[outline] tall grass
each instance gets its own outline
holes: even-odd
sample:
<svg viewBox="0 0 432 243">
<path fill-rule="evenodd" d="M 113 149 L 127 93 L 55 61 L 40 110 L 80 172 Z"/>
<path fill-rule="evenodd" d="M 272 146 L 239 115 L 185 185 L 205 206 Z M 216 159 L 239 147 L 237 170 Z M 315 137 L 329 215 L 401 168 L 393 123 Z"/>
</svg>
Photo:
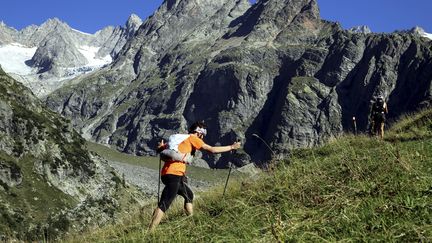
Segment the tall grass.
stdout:
<svg viewBox="0 0 432 243">
<path fill-rule="evenodd" d="M 181 201 L 177 202 L 176 206 L 168 211 L 168 216 L 154 232 L 150 233 L 146 231 L 151 215 L 151 209 L 145 210 L 135 217 L 116 226 L 101 229 L 74 239 L 81 242 L 103 242 L 107 241 L 122 242 L 289 242 L 293 241 L 308 242 L 368 242 L 373 241 L 396 242 L 432 242 L 432 164 L 431 111 L 427 111 L 407 121 L 406 119 L 395 125 L 384 141 L 364 136 L 344 136 L 318 148 L 308 149 L 300 149 L 293 151 L 289 161 L 280 162 L 275 169 L 254 179 L 241 179 L 231 184 L 228 193 L 222 199 L 222 187 L 216 187 L 212 190 L 201 194 L 195 203 L 196 208 L 194 217 L 185 217 L 181 208 Z"/>
</svg>

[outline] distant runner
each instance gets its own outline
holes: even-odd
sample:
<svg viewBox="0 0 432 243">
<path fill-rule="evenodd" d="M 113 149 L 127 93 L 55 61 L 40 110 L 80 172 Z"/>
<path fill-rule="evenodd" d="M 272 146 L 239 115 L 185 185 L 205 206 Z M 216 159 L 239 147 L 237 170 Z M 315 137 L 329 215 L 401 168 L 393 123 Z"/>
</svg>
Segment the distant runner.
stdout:
<svg viewBox="0 0 432 243">
<path fill-rule="evenodd" d="M 388 110 L 386 102 L 384 100 L 383 96 L 379 95 L 376 100 L 372 106 L 371 112 L 372 128 L 372 134 L 379 136 L 382 140 L 384 137 L 384 126 L 386 118 L 386 114 L 388 113 Z"/>
<path fill-rule="evenodd" d="M 161 171 L 161 179 L 165 186 L 162 193 L 158 206 L 154 211 L 151 222 L 148 230 L 153 231 L 161 221 L 164 215 L 177 195 L 184 197 L 184 208 L 187 215 L 193 215 L 193 192 L 187 184 L 185 173 L 186 173 L 186 159 L 179 160 L 175 160 L 176 156 L 171 150 L 176 150 L 183 158 L 187 158 L 194 154 L 196 150 L 206 150 L 212 153 L 220 153 L 229 151 L 239 149 L 241 144 L 237 142 L 231 145 L 225 146 L 217 146 L 213 147 L 206 144 L 202 140 L 207 133 L 206 127 L 203 122 L 195 122 L 189 129 L 189 134 L 184 134 L 182 138 L 179 133 L 178 136 L 170 138 L 168 145 L 163 140 L 159 143 L 158 152 L 166 151 L 163 154 L 165 163 Z M 170 141 L 177 141 L 172 144 L 170 144 Z M 174 155 L 170 158 L 165 157 L 170 155 Z M 183 140 L 179 143 L 179 139 Z"/>
</svg>

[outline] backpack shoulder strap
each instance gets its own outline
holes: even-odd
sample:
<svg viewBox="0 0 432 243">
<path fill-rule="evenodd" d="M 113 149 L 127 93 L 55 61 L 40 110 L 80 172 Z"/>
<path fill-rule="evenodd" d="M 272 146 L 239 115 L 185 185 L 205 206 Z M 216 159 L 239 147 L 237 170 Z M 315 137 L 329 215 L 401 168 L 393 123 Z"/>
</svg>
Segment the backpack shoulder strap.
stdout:
<svg viewBox="0 0 432 243">
<path fill-rule="evenodd" d="M 180 144 L 182 142 L 188 138 L 189 138 L 190 135 L 188 134 L 174 134 L 170 136 L 168 142 L 168 148 L 174 150 L 178 152 L 178 147 Z"/>
</svg>

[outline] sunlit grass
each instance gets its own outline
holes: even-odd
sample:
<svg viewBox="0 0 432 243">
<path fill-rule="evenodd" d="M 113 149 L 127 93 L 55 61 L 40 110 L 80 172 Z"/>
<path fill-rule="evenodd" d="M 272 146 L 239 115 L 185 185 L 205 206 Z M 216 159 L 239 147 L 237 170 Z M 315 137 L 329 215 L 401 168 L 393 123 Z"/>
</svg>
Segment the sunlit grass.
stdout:
<svg viewBox="0 0 432 243">
<path fill-rule="evenodd" d="M 362 136 L 343 136 L 319 148 L 307 149 L 299 149 L 292 152 L 290 160 L 279 163 L 274 170 L 249 179 L 244 178 L 230 184 L 228 193 L 222 198 L 223 184 L 199 195 L 195 203 L 195 215 L 187 218 L 183 213 L 181 199 L 168 212 L 168 216 L 152 234 L 146 231 L 154 205 L 151 205 L 140 213 L 118 225 L 100 229 L 75 239 L 81 242 L 282 242 L 368 242 L 372 241 L 391 242 L 430 242 L 432 238 L 432 140 L 430 134 L 432 112 L 426 111 L 421 115 L 401 121 L 388 132 L 388 137 L 384 140 Z M 424 131 L 415 135 L 414 131 Z"/>
</svg>

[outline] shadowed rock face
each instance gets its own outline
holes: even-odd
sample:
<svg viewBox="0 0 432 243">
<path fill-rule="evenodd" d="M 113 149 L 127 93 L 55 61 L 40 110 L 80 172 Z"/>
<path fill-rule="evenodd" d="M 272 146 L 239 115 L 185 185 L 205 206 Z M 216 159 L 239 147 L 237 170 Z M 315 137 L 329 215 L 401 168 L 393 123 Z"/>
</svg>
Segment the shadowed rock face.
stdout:
<svg viewBox="0 0 432 243">
<path fill-rule="evenodd" d="M 89 138 L 98 142 L 114 145 L 120 150 L 136 154 L 154 153 L 153 149 L 158 139 L 186 129 L 188 124 L 196 120 L 205 120 L 209 126 L 209 134 L 205 139 L 208 144 L 229 144 L 238 136 L 244 143 L 244 150 L 234 162 L 239 166 L 251 160 L 256 162 L 268 160 L 272 154 L 263 142 L 251 135 L 256 134 L 266 141 L 276 153 L 287 153 L 290 148 L 313 146 L 352 128 L 352 116 L 357 116 L 357 126 L 364 132 L 368 125 L 368 112 L 373 96 L 382 93 L 388 101 L 391 119 L 424 106 L 430 105 L 431 99 L 432 62 L 431 41 L 417 35 L 405 33 L 383 34 L 365 34 L 342 30 L 339 25 L 320 19 L 316 0 L 289 0 L 259 1 L 251 7 L 247 1 L 224 0 L 216 1 L 185 0 L 181 1 L 165 1 L 155 14 L 145 21 L 134 37 L 124 47 L 113 65 L 84 79 L 77 81 L 75 85 L 59 91 L 47 98 L 47 104 L 54 110 L 73 119 L 73 123 Z M 222 167 L 231 159 L 228 155 L 209 157 L 204 156 L 211 166 Z"/>
</svg>

